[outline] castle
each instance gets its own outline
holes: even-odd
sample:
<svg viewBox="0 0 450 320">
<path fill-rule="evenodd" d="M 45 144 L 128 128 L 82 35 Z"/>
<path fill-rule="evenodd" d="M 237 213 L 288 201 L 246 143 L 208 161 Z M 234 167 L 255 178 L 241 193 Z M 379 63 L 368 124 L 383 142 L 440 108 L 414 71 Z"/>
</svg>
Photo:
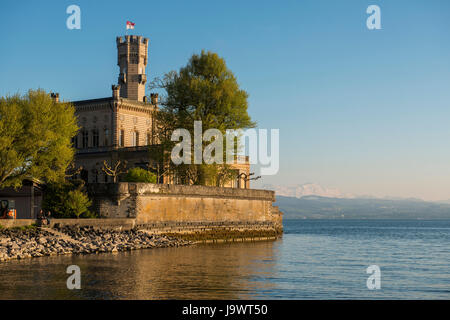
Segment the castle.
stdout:
<svg viewBox="0 0 450 320">
<path fill-rule="evenodd" d="M 148 51 L 149 39 L 141 36 L 128 35 L 124 37 L 116 37 L 117 51 L 117 63 L 119 67 L 118 85 L 112 85 L 112 93 L 111 97 L 87 100 L 73 101 L 80 131 L 73 139 L 73 144 L 76 149 L 75 166 L 83 168 L 79 175 L 81 179 L 89 183 L 104 183 L 113 182 L 111 177 L 102 171 L 104 160 L 110 165 L 116 164 L 119 160 L 127 163 L 127 168 L 140 167 L 151 170 L 157 166 L 149 155 L 153 147 L 158 145 L 156 132 L 155 115 L 158 110 L 158 94 L 152 93 L 149 100 L 146 94 Z M 249 182 L 250 166 L 247 158 L 245 163 L 233 165 L 237 178 L 224 186 L 235 188 L 249 188 Z M 177 177 L 170 174 L 164 174 L 159 177 L 158 183 L 177 184 Z M 59 94 L 51 94 L 54 99 L 59 100 Z"/>
<path fill-rule="evenodd" d="M 145 70 L 148 63 L 148 48 L 149 40 L 140 36 L 117 37 L 118 63 L 119 69 L 118 84 L 112 86 L 112 97 L 77 101 L 73 102 L 80 131 L 71 141 L 76 149 L 75 166 L 84 168 L 78 175 L 85 181 L 93 200 L 92 208 L 102 219 L 57 219 L 51 223 L 61 225 L 85 225 L 107 228 L 129 229 L 134 228 L 145 229 L 154 234 L 165 234 L 184 238 L 194 241 L 238 241 L 246 239 L 255 240 L 275 239 L 283 233 L 282 214 L 275 205 L 275 192 L 267 190 L 257 190 L 249 188 L 250 165 L 247 156 L 245 163 L 232 165 L 237 174 L 237 179 L 228 183 L 225 187 L 179 185 L 177 177 L 169 173 L 160 176 L 158 183 L 130 183 L 126 182 L 112 183 L 112 177 L 102 172 L 103 162 L 113 165 L 119 161 L 127 161 L 127 168 L 139 167 L 151 170 L 154 166 L 151 154 L 158 146 L 155 115 L 158 111 L 158 94 L 153 94 L 147 99 L 145 87 L 147 80 Z M 16 200 L 19 220 L 8 220 L 6 225 L 11 227 L 30 225 L 35 222 L 36 214 L 39 210 L 41 201 L 36 202 L 36 197 L 42 198 L 42 191 L 33 184 L 26 186 L 29 198 L 21 198 L 16 193 L 4 194 L 10 199 Z M 59 94 L 52 93 L 52 98 L 59 102 Z"/>
</svg>

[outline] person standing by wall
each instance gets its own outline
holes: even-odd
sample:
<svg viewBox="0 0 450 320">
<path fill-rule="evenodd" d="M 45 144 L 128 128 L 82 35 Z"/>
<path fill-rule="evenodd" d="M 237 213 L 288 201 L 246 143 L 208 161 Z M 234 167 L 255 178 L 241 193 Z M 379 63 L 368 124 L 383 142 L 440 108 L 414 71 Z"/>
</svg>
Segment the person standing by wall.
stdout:
<svg viewBox="0 0 450 320">
<path fill-rule="evenodd" d="M 49 211 L 48 211 L 45 217 L 47 222 L 47 225 L 50 225 L 51 212 Z"/>
</svg>

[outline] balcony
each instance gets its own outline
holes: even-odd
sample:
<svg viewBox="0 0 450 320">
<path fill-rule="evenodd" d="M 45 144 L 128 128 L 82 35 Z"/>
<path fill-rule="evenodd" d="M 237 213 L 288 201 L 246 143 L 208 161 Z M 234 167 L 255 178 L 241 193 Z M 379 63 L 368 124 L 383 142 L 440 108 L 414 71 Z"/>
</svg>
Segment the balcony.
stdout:
<svg viewBox="0 0 450 320">
<path fill-rule="evenodd" d="M 143 146 L 121 147 L 106 146 L 98 147 L 93 147 L 77 149 L 76 152 L 77 155 L 83 154 L 87 154 L 104 153 L 113 151 L 126 152 L 137 152 L 148 151 L 149 147 L 147 144 Z"/>
</svg>

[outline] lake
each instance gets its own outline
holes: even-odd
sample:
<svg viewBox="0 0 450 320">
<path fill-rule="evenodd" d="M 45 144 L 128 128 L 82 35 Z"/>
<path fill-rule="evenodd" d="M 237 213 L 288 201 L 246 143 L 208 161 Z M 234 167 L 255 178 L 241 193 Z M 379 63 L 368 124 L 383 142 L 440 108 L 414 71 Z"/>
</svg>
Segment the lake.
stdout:
<svg viewBox="0 0 450 320">
<path fill-rule="evenodd" d="M 419 220 L 288 220 L 284 221 L 285 233 L 281 239 L 273 241 L 197 245 L 188 247 L 151 249 L 117 253 L 47 257 L 0 263 L 0 299 L 450 299 L 450 220 L 429 221 Z M 66 286 L 66 268 L 70 265 L 78 265 L 81 270 L 81 290 L 68 290 Z M 366 270 L 369 265 L 378 265 L 381 271 L 381 290 L 368 290 L 366 283 L 368 276 Z"/>
</svg>

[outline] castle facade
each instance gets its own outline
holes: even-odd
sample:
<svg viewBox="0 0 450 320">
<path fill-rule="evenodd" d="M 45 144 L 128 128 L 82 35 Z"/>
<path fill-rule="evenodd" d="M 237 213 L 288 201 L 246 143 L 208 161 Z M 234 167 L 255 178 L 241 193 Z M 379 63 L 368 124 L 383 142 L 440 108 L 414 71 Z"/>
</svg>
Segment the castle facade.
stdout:
<svg viewBox="0 0 450 320">
<path fill-rule="evenodd" d="M 127 168 L 138 167 L 149 169 L 158 167 L 150 155 L 153 147 L 156 152 L 158 145 L 155 120 L 155 115 L 158 111 L 158 94 L 151 94 L 148 100 L 145 87 L 147 82 L 146 69 L 148 62 L 148 51 L 149 39 L 141 36 L 129 35 L 116 38 L 117 50 L 117 58 L 119 69 L 118 84 L 112 86 L 112 93 L 110 97 L 96 99 L 73 101 L 80 130 L 77 136 L 73 137 L 73 144 L 76 149 L 75 166 L 83 168 L 79 177 L 89 183 L 104 183 L 113 182 L 111 177 L 101 171 L 105 160 L 109 165 L 113 165 L 120 161 L 127 163 Z M 225 187 L 242 188 L 249 188 L 250 165 L 247 160 L 246 163 L 232 165 L 238 178 L 228 183 Z M 159 183 L 177 184 L 177 178 L 168 173 L 159 177 Z M 51 94 L 55 99 L 59 99 L 59 94 Z"/>
</svg>

